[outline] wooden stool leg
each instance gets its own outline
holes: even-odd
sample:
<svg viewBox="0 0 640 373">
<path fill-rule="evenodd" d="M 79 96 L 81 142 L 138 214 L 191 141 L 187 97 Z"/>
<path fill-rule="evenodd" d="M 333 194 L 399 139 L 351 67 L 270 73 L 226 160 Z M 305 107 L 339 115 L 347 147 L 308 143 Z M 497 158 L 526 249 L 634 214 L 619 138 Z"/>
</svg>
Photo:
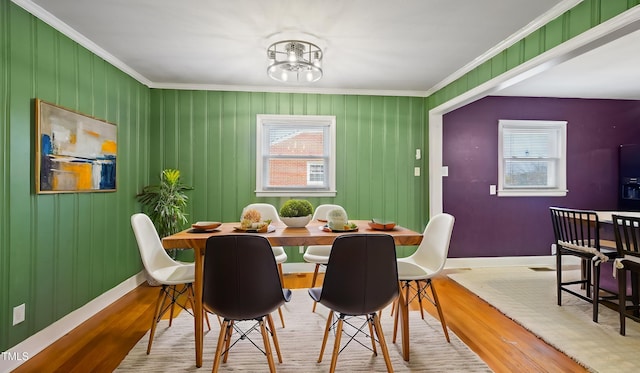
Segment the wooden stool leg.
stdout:
<svg viewBox="0 0 640 373">
<path fill-rule="evenodd" d="M 337 360 L 339 354 L 341 337 L 343 325 L 343 318 L 339 317 L 336 329 L 336 333 L 333 351 L 331 364 L 330 367 L 330 373 L 334 373 L 336 368 Z"/>
<path fill-rule="evenodd" d="M 427 280 L 430 285 L 431 290 L 433 297 L 434 302 L 436 306 L 440 320 L 447 342 L 450 343 L 450 340 L 443 312 L 442 311 L 441 305 L 436 292 L 435 287 L 430 278 L 429 280 Z"/>
<path fill-rule="evenodd" d="M 322 359 L 326 345 L 328 339 L 329 333 L 330 328 L 332 323 L 334 312 L 330 311 L 329 315 L 328 315 L 324 334 L 322 343 L 319 357 L 317 361 L 319 364 L 322 360 Z"/>
<path fill-rule="evenodd" d="M 223 350 L 224 343 L 226 340 L 229 327 L 229 320 L 224 320 L 221 327 L 217 344 L 212 371 L 212 373 L 218 372 L 222 350 Z"/>
<path fill-rule="evenodd" d="M 273 373 L 276 371 L 275 366 L 273 359 L 270 341 L 269 338 L 266 328 L 264 324 L 264 318 L 259 321 L 261 333 L 263 338 L 264 348 L 265 346 L 265 352 L 270 370 L 271 373 Z"/>
<path fill-rule="evenodd" d="M 311 288 L 315 287 L 316 282 L 318 273 L 319 271 L 320 264 L 316 264 L 315 267 L 312 279 Z M 314 301 L 313 304 L 312 312 L 315 312 L 317 304 L 318 303 Z"/>
<path fill-rule="evenodd" d="M 393 372 L 393 368 L 391 362 L 389 354 L 379 318 L 374 314 L 374 328 L 378 337 L 378 338 L 388 372 L 391 373 Z"/>
<path fill-rule="evenodd" d="M 283 362 L 279 346 L 279 342 L 277 336 L 274 324 L 271 315 L 267 315 L 267 321 L 269 329 L 270 329 L 274 344 L 279 363 Z"/>
</svg>

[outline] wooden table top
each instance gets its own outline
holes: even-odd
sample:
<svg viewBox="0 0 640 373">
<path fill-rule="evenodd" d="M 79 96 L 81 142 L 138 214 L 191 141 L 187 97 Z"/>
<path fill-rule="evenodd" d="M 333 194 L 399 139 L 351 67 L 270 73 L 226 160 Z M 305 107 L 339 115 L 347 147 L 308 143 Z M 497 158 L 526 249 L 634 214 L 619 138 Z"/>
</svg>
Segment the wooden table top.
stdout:
<svg viewBox="0 0 640 373">
<path fill-rule="evenodd" d="M 374 230 L 369 227 L 369 221 L 359 220 L 349 221 L 358 225 L 358 231 L 340 232 L 327 232 L 321 229 L 326 223 L 315 221 L 310 222 L 305 228 L 291 228 L 284 225 L 275 225 L 275 231 L 268 233 L 244 233 L 235 231 L 234 227 L 240 227 L 240 222 L 224 223 L 214 231 L 194 233 L 190 228 L 162 239 L 163 248 L 169 249 L 180 248 L 191 248 L 204 249 L 208 238 L 215 235 L 242 234 L 258 234 L 267 238 L 272 246 L 298 246 L 321 245 L 331 245 L 337 236 L 344 234 L 356 233 L 377 234 L 390 234 L 398 246 L 412 246 L 419 245 L 422 239 L 422 234 L 397 225 L 393 230 L 386 231 Z"/>
</svg>

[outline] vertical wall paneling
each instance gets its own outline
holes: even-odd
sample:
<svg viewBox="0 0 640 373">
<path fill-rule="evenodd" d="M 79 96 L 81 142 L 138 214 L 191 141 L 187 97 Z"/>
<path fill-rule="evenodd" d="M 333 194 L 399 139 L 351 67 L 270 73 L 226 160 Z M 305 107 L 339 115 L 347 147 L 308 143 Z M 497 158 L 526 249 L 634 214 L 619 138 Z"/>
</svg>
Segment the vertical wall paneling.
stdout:
<svg viewBox="0 0 640 373">
<path fill-rule="evenodd" d="M 8 124 L 9 120 L 9 85 L 0 83 L 0 294 L 8 294 L 10 288 L 9 286 L 10 280 L 8 264 L 9 260 L 9 251 L 5 249 L 9 245 L 8 214 L 9 195 L 7 192 L 9 189 L 8 178 L 7 174 L 9 169 L 8 164 L 9 155 L 8 148 L 9 128 Z M 9 31 L 8 27 L 9 11 L 9 3 L 5 1 L 0 1 L 0 82 L 7 82 L 10 76 L 9 45 Z M 6 296 L 0 295 L 0 329 L 5 330 L 6 325 L 4 320 L 9 320 L 9 311 L 10 305 Z M 4 332 L 0 334 L 0 348 L 8 345 L 8 333 Z"/>
<path fill-rule="evenodd" d="M 0 0 L 0 125 L 0 224 L 0 351 L 7 350 L 140 271 L 141 265 L 128 217 L 138 209 L 135 193 L 147 180 L 149 172 L 149 100 L 150 90 L 7 0 Z M 35 194 L 34 177 L 35 126 L 34 109 L 35 97 L 114 123 L 118 126 L 118 145 L 117 192 L 103 193 Z M 26 307 L 26 321 L 12 327 L 12 308 L 24 303 Z"/>
<path fill-rule="evenodd" d="M 413 197 L 422 193 L 413 175 L 415 148 L 425 149 L 423 144 L 425 102 L 424 98 L 272 93 L 152 90 L 150 107 L 151 117 L 161 112 L 163 117 L 152 121 L 150 152 L 152 159 L 168 151 L 180 155 L 179 166 L 187 183 L 193 186 L 188 209 L 190 221 L 207 220 L 238 221 L 242 207 L 253 202 L 268 202 L 279 208 L 286 198 L 255 198 L 255 177 L 256 157 L 255 150 L 257 114 L 335 115 L 337 123 L 337 196 L 333 198 L 309 198 L 313 204 L 336 203 L 344 205 L 352 219 L 388 218 L 415 229 L 423 229 L 420 203 L 415 201 Z M 176 167 L 171 156 L 166 156 L 163 163 L 152 163 L 151 175 L 167 167 Z M 296 250 L 288 250 L 291 261 L 302 260 Z M 173 134 L 161 138 L 156 133 Z"/>
</svg>

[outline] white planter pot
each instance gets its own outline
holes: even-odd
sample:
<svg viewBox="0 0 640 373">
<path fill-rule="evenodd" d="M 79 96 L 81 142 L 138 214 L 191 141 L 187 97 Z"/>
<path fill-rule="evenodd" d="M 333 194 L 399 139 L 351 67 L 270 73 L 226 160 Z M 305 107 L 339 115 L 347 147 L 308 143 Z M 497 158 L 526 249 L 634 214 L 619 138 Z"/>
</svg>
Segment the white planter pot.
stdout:
<svg viewBox="0 0 640 373">
<path fill-rule="evenodd" d="M 296 228 L 301 227 L 305 227 L 310 221 L 312 217 L 312 215 L 306 215 L 308 216 L 296 217 L 281 217 L 281 220 L 289 227 Z"/>
</svg>

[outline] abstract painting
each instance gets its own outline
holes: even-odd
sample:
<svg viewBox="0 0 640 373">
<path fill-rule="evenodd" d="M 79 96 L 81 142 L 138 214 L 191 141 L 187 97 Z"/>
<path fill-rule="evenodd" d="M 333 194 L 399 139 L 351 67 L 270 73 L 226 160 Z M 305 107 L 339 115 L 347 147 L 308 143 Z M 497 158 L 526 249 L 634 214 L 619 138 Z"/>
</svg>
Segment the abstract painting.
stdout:
<svg viewBox="0 0 640 373">
<path fill-rule="evenodd" d="M 36 187 L 37 193 L 62 193 L 116 191 L 117 129 L 116 125 L 40 100 L 36 98 Z"/>
</svg>

